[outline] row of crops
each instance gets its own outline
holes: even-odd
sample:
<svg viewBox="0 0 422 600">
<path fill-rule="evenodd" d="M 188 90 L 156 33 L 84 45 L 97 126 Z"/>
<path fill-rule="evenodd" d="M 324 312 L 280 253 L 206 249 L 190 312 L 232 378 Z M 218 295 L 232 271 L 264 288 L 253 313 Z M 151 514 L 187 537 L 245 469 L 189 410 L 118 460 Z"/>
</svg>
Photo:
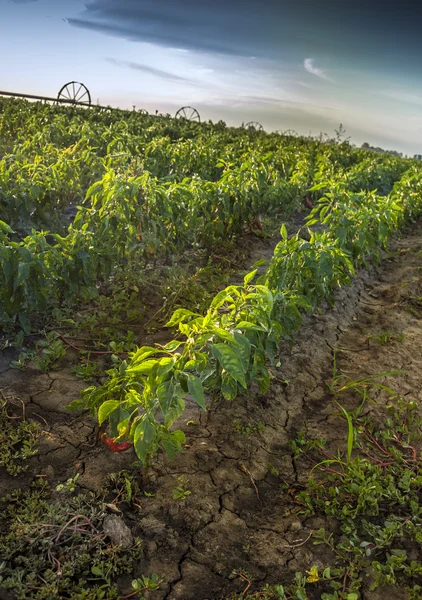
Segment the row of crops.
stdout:
<svg viewBox="0 0 422 600">
<path fill-rule="evenodd" d="M 174 341 L 160 347 L 140 347 L 125 360 L 117 360 L 102 387 L 89 387 L 75 406 L 87 406 L 97 413 L 100 423 L 109 420 L 111 435 L 119 441 L 133 439 L 138 457 L 145 462 L 161 447 L 171 455 L 181 448 L 185 435 L 172 427 L 182 414 L 188 397 L 205 410 L 208 397 L 221 394 L 232 401 L 255 381 L 264 393 L 270 384 L 272 368 L 281 338 L 291 339 L 304 317 L 324 299 L 332 300 L 335 288 L 348 283 L 355 270 L 372 257 L 376 259 L 394 232 L 418 215 L 422 206 L 420 167 L 413 161 L 356 150 L 347 143 L 325 144 L 313 140 L 228 128 L 223 124 L 200 124 L 121 111 L 108 112 L 53 107 L 14 100 L 0 101 L 0 323 L 7 328 L 18 326 L 28 333 L 35 330 L 40 316 L 58 307 L 86 303 L 98 296 L 100 286 L 123 270 L 147 269 L 196 247 L 211 252 L 224 241 L 238 239 L 263 216 L 279 221 L 299 208 L 307 195 L 315 205 L 304 228 L 291 237 L 283 225 L 280 240 L 265 274 L 249 273 L 241 286 L 230 286 L 216 295 L 205 314 L 178 308 L 167 325 L 179 329 Z"/>
</svg>

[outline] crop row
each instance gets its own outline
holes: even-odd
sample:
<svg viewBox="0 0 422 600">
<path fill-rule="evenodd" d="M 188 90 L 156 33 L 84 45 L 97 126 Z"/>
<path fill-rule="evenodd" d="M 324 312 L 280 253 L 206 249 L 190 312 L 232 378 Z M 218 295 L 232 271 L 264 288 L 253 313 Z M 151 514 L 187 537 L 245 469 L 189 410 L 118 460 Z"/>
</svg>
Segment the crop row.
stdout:
<svg viewBox="0 0 422 600">
<path fill-rule="evenodd" d="M 376 189 L 383 194 L 389 192 L 394 182 L 409 166 L 409 161 L 353 149 L 347 143 L 337 146 L 299 138 L 284 138 L 278 135 L 259 134 L 218 125 L 190 123 L 135 114 L 129 112 L 101 114 L 81 109 L 70 110 L 10 100 L 0 102 L 0 217 L 20 235 L 30 234 L 32 228 L 52 230 L 63 235 L 66 231 L 61 214 L 68 204 L 90 206 L 87 190 L 100 181 L 110 190 L 110 176 L 121 187 L 124 182 L 147 175 L 160 186 L 184 183 L 211 182 L 223 187 L 239 179 L 239 175 L 250 168 L 262 170 L 264 164 L 267 177 L 277 175 L 303 189 L 333 177 L 346 177 L 355 191 Z"/>
<path fill-rule="evenodd" d="M 369 192 L 354 192 L 343 182 L 336 180 L 323 184 L 326 191 L 308 218 L 308 225 L 320 224 L 324 230 L 316 231 L 306 229 L 289 238 L 284 225 L 281 230 L 282 239 L 277 246 L 267 272 L 255 283 L 256 271 L 249 273 L 241 286 L 230 286 L 215 296 L 205 316 L 181 308 L 175 312 L 168 325 L 179 329 L 177 338 L 164 346 L 140 347 L 125 361 L 115 360 L 115 366 L 108 373 L 108 380 L 100 387 L 91 386 L 82 393 L 82 400 L 73 403 L 74 408 L 89 407 L 101 424 L 109 420 L 111 436 L 120 441 L 133 440 L 137 456 L 146 463 L 161 447 L 171 456 L 183 447 L 184 432 L 171 429 L 183 413 L 186 400 L 190 399 L 206 410 L 206 397 L 220 395 L 232 401 L 241 393 L 245 393 L 251 383 L 256 382 L 263 393 L 269 388 L 272 368 L 282 336 L 291 339 L 301 322 L 303 314 L 313 310 L 324 299 L 332 301 L 335 288 L 348 284 L 356 268 L 371 258 L 376 259 L 395 231 L 418 216 L 422 210 L 422 173 L 413 167 L 397 182 L 389 195 L 384 196 Z"/>
<path fill-rule="evenodd" d="M 349 189 L 355 191 L 376 189 L 385 195 L 409 165 L 409 161 L 355 150 L 346 143 L 336 146 L 303 139 L 286 138 L 227 128 L 222 124 L 196 124 L 123 112 L 112 113 L 60 108 L 9 100 L 0 102 L 0 320 L 0 324 L 11 324 L 17 319 L 25 332 L 31 328 L 31 316 L 64 302 L 71 303 L 89 300 L 98 294 L 98 284 L 120 269 L 169 257 L 186 249 L 201 247 L 210 250 L 224 240 L 236 238 L 262 215 L 280 216 L 296 209 L 311 186 L 314 200 L 324 192 L 318 184 L 332 178 L 345 181 Z M 64 212 L 69 204 L 77 207 L 73 222 L 66 221 Z"/>
</svg>

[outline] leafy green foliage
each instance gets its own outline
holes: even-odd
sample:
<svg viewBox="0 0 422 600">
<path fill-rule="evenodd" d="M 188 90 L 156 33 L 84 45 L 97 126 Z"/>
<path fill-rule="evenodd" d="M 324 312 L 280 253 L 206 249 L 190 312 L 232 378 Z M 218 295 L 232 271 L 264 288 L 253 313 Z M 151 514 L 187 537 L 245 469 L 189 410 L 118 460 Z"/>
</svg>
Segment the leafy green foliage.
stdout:
<svg viewBox="0 0 422 600">
<path fill-rule="evenodd" d="M 16 490 L 1 500 L 1 518 L 0 553 L 3 560 L 0 564 L 0 593 L 12 591 L 17 599 L 27 599 L 48 600 L 52 598 L 70 597 L 76 600 L 110 600 L 122 597 L 116 583 L 120 575 L 129 575 L 133 573 L 134 566 L 141 557 L 142 551 L 140 539 L 135 539 L 132 547 L 128 548 L 113 545 L 104 535 L 102 526 L 110 496 L 116 501 L 112 484 L 96 493 L 77 493 L 74 478 L 62 487 L 67 490 L 65 497 L 63 491 L 55 492 L 45 481 L 38 479 L 28 490 Z M 132 592 L 157 589 L 160 583 L 156 574 L 149 577 L 145 576 L 133 581 Z"/>
<path fill-rule="evenodd" d="M 326 460 L 325 439 L 308 440 L 302 435 L 291 443 L 297 460 L 312 467 L 306 487 L 295 496 L 303 517 L 315 516 L 322 519 L 328 516 L 331 529 L 322 528 L 313 533 L 313 544 L 325 546 L 329 550 L 321 555 L 330 563 L 325 567 L 311 565 L 305 573 L 297 572 L 292 580 L 276 585 L 267 585 L 258 591 L 252 591 L 253 579 L 242 570 L 232 574 L 248 584 L 243 594 L 235 594 L 226 600 L 254 599 L 275 600 L 308 600 L 319 597 L 323 600 L 358 600 L 365 593 L 387 585 L 406 592 L 409 600 L 416 600 L 422 596 L 422 565 L 418 555 L 421 539 L 420 531 L 422 515 L 421 491 L 422 487 L 422 463 L 418 451 L 422 437 L 422 422 L 416 402 L 402 398 L 383 385 L 389 397 L 382 426 L 370 416 L 362 416 L 360 409 L 349 414 L 340 407 L 340 415 L 347 419 L 348 433 L 345 448 L 340 448 L 337 456 Z M 338 386 L 330 384 L 336 395 L 353 390 L 361 397 L 363 387 L 368 390 L 368 399 L 372 388 L 382 385 L 379 381 L 384 375 L 361 379 Z M 269 470 L 275 477 L 280 474 L 269 464 Z"/>
<path fill-rule="evenodd" d="M 172 490 L 172 498 L 175 500 L 185 500 L 192 492 L 188 489 L 187 488 L 188 481 L 187 480 L 184 476 L 180 476 L 179 478 L 178 476 L 177 483 L 178 483 L 177 487 Z"/>
<path fill-rule="evenodd" d="M 172 455 L 183 448 L 184 434 L 175 428 L 188 400 L 206 409 L 208 398 L 219 394 L 232 401 L 255 381 L 263 393 L 268 389 L 280 339 L 292 340 L 305 313 L 314 310 L 323 299 L 333 302 L 335 288 L 348 284 L 355 269 L 371 257 L 378 258 L 394 231 L 421 212 L 421 169 L 417 162 L 353 149 L 339 132 L 337 143 L 270 135 L 208 123 L 200 124 L 121 111 L 105 114 L 95 110 L 55 108 L 13 100 L 1 100 L 0 125 L 3 153 L 0 159 L 0 323 L 11 328 L 16 322 L 27 334 L 34 326 L 34 319 L 60 307 L 65 313 L 75 302 L 96 300 L 101 289 L 124 279 L 120 273 L 147 270 L 175 254 L 198 249 L 210 255 L 220 246 L 259 226 L 261 217 L 281 218 L 298 209 L 307 193 L 315 205 L 304 228 L 291 237 L 284 226 L 267 272 L 255 282 L 256 272 L 246 275 L 243 286 L 228 286 L 210 301 L 208 311 L 199 302 L 190 313 L 181 305 L 167 323 L 178 328 L 178 340 L 164 346 L 135 348 L 134 335 L 107 343 L 114 364 L 102 388 L 89 387 L 75 406 L 87 406 L 109 425 L 111 435 L 121 441 L 132 439 L 138 457 L 146 463 L 160 448 Z M 42 350 L 45 369 L 57 359 L 66 344 L 59 336 Z M 137 317 L 124 302 L 124 296 L 132 298 L 140 289 L 133 283 L 121 290 L 120 305 L 131 320 Z M 116 355 L 129 350 L 127 359 L 121 361 Z M 70 203 L 73 215 L 66 213 Z"/>
<path fill-rule="evenodd" d="M 37 453 L 37 445 L 40 432 L 38 424 L 33 421 L 26 420 L 23 406 L 18 408 L 0 391 L 0 467 L 5 468 L 10 475 L 17 476 L 28 468 L 28 464 L 26 461 Z M 21 414 L 15 414 L 20 411 Z"/>
<path fill-rule="evenodd" d="M 85 405 L 102 416 L 113 406 L 110 421 L 113 436 L 134 439 L 136 453 L 142 461 L 147 461 L 160 447 L 171 455 L 182 448 L 184 436 L 180 430 L 172 431 L 171 427 L 181 417 L 188 397 L 205 408 L 205 394 L 212 395 L 218 390 L 228 400 L 232 400 L 255 380 L 263 393 L 268 389 L 270 378 L 267 360 L 274 362 L 281 336 L 291 339 L 301 322 L 303 312 L 312 310 L 324 299 L 332 300 L 334 288 L 348 284 L 355 268 L 370 255 L 378 256 L 379 250 L 405 218 L 406 204 L 396 204 L 397 186 L 392 197 L 375 196 L 372 192 L 365 192 L 356 197 L 342 196 L 343 186 L 336 186 L 330 205 L 323 197 L 311 215 L 310 226 L 314 225 L 317 213 L 322 218 L 325 231 L 305 230 L 308 239 L 301 238 L 300 232 L 289 238 L 284 226 L 281 231 L 282 240 L 275 249 L 273 258 L 266 273 L 256 284 L 252 284 L 256 271 L 246 275 L 243 286 L 229 286 L 214 298 L 205 316 L 179 308 L 166 325 L 173 327 L 178 326 L 181 338 L 163 347 L 140 348 L 108 373 L 111 378 L 100 388 L 87 388 L 77 406 Z M 338 237 L 346 205 L 351 207 L 345 237 Z M 362 223 L 366 223 L 365 238 L 359 233 Z M 349 435 L 349 453 L 352 439 Z"/>
<path fill-rule="evenodd" d="M 407 590 L 409 598 L 420 598 L 422 566 L 419 561 L 411 556 L 410 548 L 420 545 L 419 523 L 422 513 L 420 494 L 422 483 L 422 470 L 416 447 L 422 438 L 422 422 L 418 414 L 416 402 L 393 395 L 387 407 L 388 415 L 382 427 L 376 426 L 371 418 L 343 413 L 348 422 L 347 460 L 342 460 L 342 456 L 328 460 L 317 461 L 315 453 L 322 444 L 307 442 L 301 445 L 300 453 L 318 465 L 314 467 L 307 489 L 297 495 L 305 514 L 323 514 L 337 518 L 340 530 L 331 532 L 321 529 L 315 535 L 315 544 L 324 544 L 332 551 L 335 568 L 331 569 L 330 591 L 326 592 L 320 596 L 326 600 L 347 599 L 351 593 L 359 599 L 365 573 L 372 578 L 371 589 L 388 584 Z M 315 475 L 319 469 L 325 477 L 323 482 Z"/>
</svg>

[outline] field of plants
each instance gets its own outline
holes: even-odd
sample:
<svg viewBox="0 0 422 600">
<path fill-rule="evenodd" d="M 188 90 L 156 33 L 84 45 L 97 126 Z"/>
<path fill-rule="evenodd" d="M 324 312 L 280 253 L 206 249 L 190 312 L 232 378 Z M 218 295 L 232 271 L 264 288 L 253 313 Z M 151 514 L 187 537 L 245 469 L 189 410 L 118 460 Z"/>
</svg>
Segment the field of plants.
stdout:
<svg viewBox="0 0 422 600">
<path fill-rule="evenodd" d="M 416 161 L 356 149 L 339 137 L 326 141 L 282 135 L 116 110 L 76 109 L 10 99 L 0 102 L 0 597 L 5 600 L 27 598 L 212 600 L 234 598 L 352 600 L 386 598 L 422 598 L 422 557 L 419 550 L 422 509 L 421 417 L 418 410 L 421 398 L 422 232 L 417 220 L 422 210 L 422 165 Z"/>
</svg>

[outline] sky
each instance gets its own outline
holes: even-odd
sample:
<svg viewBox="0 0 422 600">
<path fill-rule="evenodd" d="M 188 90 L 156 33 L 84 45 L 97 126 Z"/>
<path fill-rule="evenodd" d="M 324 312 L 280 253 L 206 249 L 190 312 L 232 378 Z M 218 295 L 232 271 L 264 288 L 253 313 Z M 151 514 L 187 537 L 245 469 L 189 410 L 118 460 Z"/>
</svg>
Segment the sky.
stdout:
<svg viewBox="0 0 422 600">
<path fill-rule="evenodd" d="M 74 80 L 84 83 L 90 90 L 93 103 L 174 114 L 182 105 L 195 106 L 203 120 L 223 120 L 232 126 L 257 120 L 268 131 L 291 129 L 300 134 L 317 136 L 322 132 L 332 136 L 341 122 L 356 146 L 366 142 L 410 155 L 422 153 L 422 1 L 412 0 L 226 0 L 0 0 L 0 90 L 54 96 L 65 82 Z"/>
</svg>

